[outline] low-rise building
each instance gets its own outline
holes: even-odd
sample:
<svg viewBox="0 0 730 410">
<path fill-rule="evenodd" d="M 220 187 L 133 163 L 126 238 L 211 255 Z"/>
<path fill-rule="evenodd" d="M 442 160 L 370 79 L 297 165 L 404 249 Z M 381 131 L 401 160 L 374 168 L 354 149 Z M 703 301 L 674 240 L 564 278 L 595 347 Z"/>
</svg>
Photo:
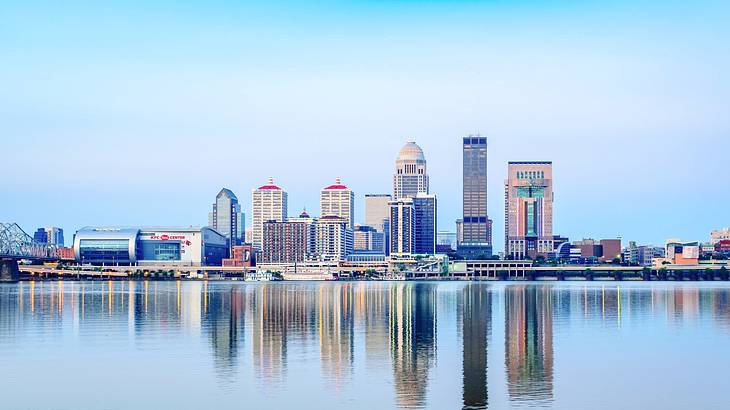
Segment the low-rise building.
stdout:
<svg viewBox="0 0 730 410">
<path fill-rule="evenodd" d="M 189 227 L 185 228 L 167 227 L 85 227 L 76 232 L 73 249 L 76 261 L 83 264 L 104 265 L 171 265 L 185 266 L 220 265 L 228 253 L 228 241 L 225 236 L 209 227 Z"/>
</svg>

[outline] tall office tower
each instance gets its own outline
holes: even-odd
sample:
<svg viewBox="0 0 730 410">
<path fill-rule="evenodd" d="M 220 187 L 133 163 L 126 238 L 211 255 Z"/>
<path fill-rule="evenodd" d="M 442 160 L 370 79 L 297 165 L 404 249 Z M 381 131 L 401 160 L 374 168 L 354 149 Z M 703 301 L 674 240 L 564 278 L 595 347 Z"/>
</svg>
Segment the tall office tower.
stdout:
<svg viewBox="0 0 730 410">
<path fill-rule="evenodd" d="M 212 212 L 209 212 L 208 219 L 208 225 L 225 236 L 229 241 L 229 247 L 232 251 L 233 246 L 241 245 L 244 242 L 245 228 L 244 218 L 240 208 L 240 205 L 236 196 L 231 190 L 224 188 L 217 194 L 215 202 L 212 206 Z"/>
<path fill-rule="evenodd" d="M 390 210 L 390 255 L 394 257 L 408 257 L 415 253 L 415 208 L 412 198 L 405 198 L 389 202 Z"/>
<path fill-rule="evenodd" d="M 398 200 L 402 198 L 414 197 L 419 193 L 429 194 L 429 184 L 425 157 L 420 147 L 414 142 L 407 142 L 400 151 L 395 165 L 395 172 L 393 176 L 393 199 Z"/>
<path fill-rule="evenodd" d="M 508 162 L 508 177 L 505 183 L 505 246 L 506 254 L 516 259 L 527 257 L 534 258 L 538 255 L 545 255 L 553 250 L 554 246 L 553 227 L 553 193 L 552 162 L 546 161 Z"/>
<path fill-rule="evenodd" d="M 435 195 L 418 193 L 412 200 L 414 209 L 414 253 L 419 254 L 432 254 L 436 253 L 437 203 Z"/>
<path fill-rule="evenodd" d="M 252 191 L 252 245 L 256 251 L 263 251 L 263 223 L 270 220 L 283 222 L 287 220 L 287 204 L 288 200 L 286 191 L 274 184 L 273 179 L 269 178 L 268 183 Z"/>
<path fill-rule="evenodd" d="M 342 184 L 340 178 L 337 178 L 334 184 L 323 188 L 320 193 L 320 202 L 321 216 L 338 216 L 347 220 L 349 229 L 354 229 L 354 196 L 353 191 L 346 186 Z"/>
<path fill-rule="evenodd" d="M 470 135 L 463 138 L 463 217 L 461 221 L 461 239 L 458 246 L 458 253 L 468 259 L 475 259 L 492 256 L 491 229 L 491 222 L 488 217 L 487 190 L 487 138 L 480 135 Z"/>
<path fill-rule="evenodd" d="M 303 262 L 307 254 L 307 227 L 306 223 L 300 222 L 295 222 L 267 221 L 263 223 L 263 248 L 261 256 L 261 263 L 288 263 Z"/>
<path fill-rule="evenodd" d="M 353 251 L 353 230 L 349 228 L 346 219 L 336 216 L 321 216 L 314 224 L 314 228 L 316 240 L 316 246 L 314 258 L 324 261 L 338 261 L 343 259 Z"/>
</svg>

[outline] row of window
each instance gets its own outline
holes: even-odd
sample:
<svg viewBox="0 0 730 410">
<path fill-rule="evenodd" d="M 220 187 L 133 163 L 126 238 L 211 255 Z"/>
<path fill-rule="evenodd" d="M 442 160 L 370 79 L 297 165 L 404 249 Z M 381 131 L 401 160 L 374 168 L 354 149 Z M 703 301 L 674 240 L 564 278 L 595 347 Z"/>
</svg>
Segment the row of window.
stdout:
<svg viewBox="0 0 730 410">
<path fill-rule="evenodd" d="M 544 179 L 544 171 L 518 171 L 517 174 L 517 178 L 520 179 Z"/>
</svg>

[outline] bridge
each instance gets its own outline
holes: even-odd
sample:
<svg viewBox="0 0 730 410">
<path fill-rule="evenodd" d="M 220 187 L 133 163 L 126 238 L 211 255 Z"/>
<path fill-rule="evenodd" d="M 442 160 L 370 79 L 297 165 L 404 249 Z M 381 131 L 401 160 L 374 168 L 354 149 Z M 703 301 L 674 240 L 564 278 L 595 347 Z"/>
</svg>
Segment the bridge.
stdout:
<svg viewBox="0 0 730 410">
<path fill-rule="evenodd" d="M 6 223 L 0 222 L 0 282 L 15 282 L 19 280 L 18 260 L 25 259 L 40 261 L 56 260 L 56 247 L 35 242 L 32 237 L 25 232 L 15 223 Z"/>
</svg>

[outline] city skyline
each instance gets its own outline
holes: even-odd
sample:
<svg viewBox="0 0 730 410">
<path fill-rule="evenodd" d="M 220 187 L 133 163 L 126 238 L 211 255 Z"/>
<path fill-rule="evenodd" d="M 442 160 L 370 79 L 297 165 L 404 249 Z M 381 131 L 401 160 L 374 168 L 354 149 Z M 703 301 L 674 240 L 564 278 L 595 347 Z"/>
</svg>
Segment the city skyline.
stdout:
<svg viewBox="0 0 730 410">
<path fill-rule="evenodd" d="M 3 152 L 14 152 L 3 161 L 1 214 L 30 231 L 39 226 L 56 225 L 71 233 L 86 225 L 202 225 L 212 197 L 224 186 L 246 199 L 248 191 L 272 174 L 290 193 L 292 210 L 306 207 L 317 214 L 318 190 L 338 175 L 356 192 L 356 222 L 363 222 L 363 194 L 389 192 L 393 158 L 404 141 L 415 138 L 429 159 L 430 191 L 439 196 L 439 230 L 454 231 L 453 222 L 461 216 L 460 137 L 479 131 L 489 138 L 489 214 L 494 216 L 494 250 L 503 249 L 502 186 L 508 161 L 551 160 L 555 165 L 555 231 L 568 237 L 616 237 L 659 245 L 667 238 L 704 239 L 707 232 L 728 224 L 720 219 L 730 193 L 698 179 L 724 174 L 730 120 L 723 110 L 730 95 L 727 48 L 726 2 L 700 1 L 689 7 L 680 2 L 591 2 L 511 3 L 433 2 L 428 4 L 355 2 L 348 5 L 231 5 L 223 11 L 216 2 L 166 11 L 164 22 L 157 18 L 165 3 L 143 6 L 112 4 L 104 8 L 74 1 L 40 7 L 19 2 L 6 5 L 8 38 L 0 71 L 7 80 L 0 101 Z M 581 202 L 586 196 L 611 204 L 598 210 Z M 31 162 L 53 165 L 53 172 L 27 164 Z M 242 200 L 244 211 L 251 216 L 250 204 Z"/>
</svg>

